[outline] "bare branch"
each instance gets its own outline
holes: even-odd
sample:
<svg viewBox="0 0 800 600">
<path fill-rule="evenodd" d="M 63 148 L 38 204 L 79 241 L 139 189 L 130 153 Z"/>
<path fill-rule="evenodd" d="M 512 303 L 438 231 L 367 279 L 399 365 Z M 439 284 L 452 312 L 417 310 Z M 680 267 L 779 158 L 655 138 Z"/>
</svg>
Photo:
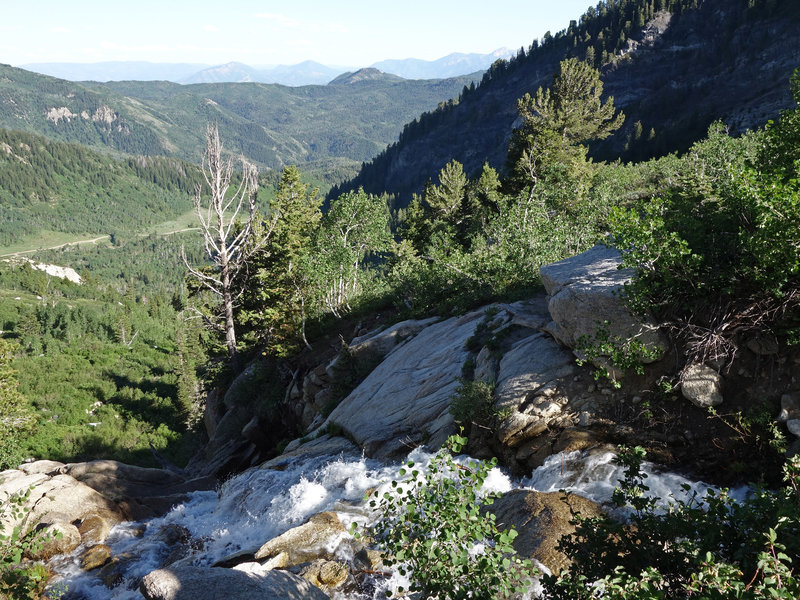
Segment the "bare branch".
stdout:
<svg viewBox="0 0 800 600">
<path fill-rule="evenodd" d="M 194 201 L 203 236 L 203 244 L 207 256 L 214 263 L 218 275 L 214 275 L 190 265 L 182 247 L 181 257 L 190 275 L 220 299 L 223 324 L 214 323 L 215 329 L 224 331 L 229 358 L 235 367 L 237 356 L 234 317 L 234 305 L 243 290 L 235 290 L 237 275 L 255 251 L 266 243 L 265 238 L 252 243 L 258 185 L 257 168 L 242 157 L 242 180 L 235 193 L 228 195 L 233 169 L 232 160 L 223 158 L 223 147 L 217 126 L 208 125 L 206 135 L 206 150 L 203 160 L 203 175 L 210 197 L 207 204 L 203 203 L 201 185 L 196 188 Z M 240 223 L 245 202 L 247 202 L 248 217 Z M 274 223 L 268 227 L 267 238 L 272 234 Z M 203 315 L 207 325 L 213 324 L 210 318 Z"/>
</svg>

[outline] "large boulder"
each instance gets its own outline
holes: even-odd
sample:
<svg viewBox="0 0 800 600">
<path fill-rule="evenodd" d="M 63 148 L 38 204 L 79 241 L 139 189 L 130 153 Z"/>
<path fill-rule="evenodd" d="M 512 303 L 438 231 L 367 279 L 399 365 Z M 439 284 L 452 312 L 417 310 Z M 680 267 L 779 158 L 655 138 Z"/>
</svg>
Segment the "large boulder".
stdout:
<svg viewBox="0 0 800 600">
<path fill-rule="evenodd" d="M 348 567 L 345 563 L 338 561 L 334 561 L 322 559 L 317 559 L 306 566 L 300 571 L 299 575 L 319 588 L 330 592 L 340 587 L 347 581 L 350 574 Z"/>
<path fill-rule="evenodd" d="M 96 460 L 82 463 L 71 463 L 63 466 L 58 471 L 75 479 L 95 490 L 124 509 L 130 518 L 136 520 L 166 513 L 174 506 L 185 501 L 190 491 L 214 489 L 218 481 L 214 477 L 189 478 L 180 473 L 162 469 L 139 467 L 111 460 Z"/>
<path fill-rule="evenodd" d="M 117 503 L 109 499 L 87 485 L 66 474 L 59 474 L 52 477 L 42 473 L 26 474 L 21 471 L 13 470 L 0 473 L 0 498 L 30 492 L 22 504 L 22 515 L 17 515 L 7 512 L 0 521 L 0 526 L 7 531 L 18 525 L 23 525 L 28 530 L 40 523 L 79 523 L 88 518 L 101 518 L 112 525 L 124 520 L 128 516 Z"/>
<path fill-rule="evenodd" d="M 668 347 L 668 340 L 651 319 L 642 319 L 631 314 L 622 301 L 620 294 L 624 287 L 636 275 L 632 269 L 620 269 L 621 259 L 618 250 L 601 245 L 597 245 L 584 253 L 540 268 L 540 276 L 550 298 L 548 308 L 553 321 L 546 328 L 559 341 L 570 348 L 577 349 L 581 339 L 592 340 L 596 334 L 599 326 L 603 326 L 610 339 L 630 340 L 634 338 L 646 346 L 658 350 L 657 357 L 645 359 L 651 362 L 661 357 Z"/>
<path fill-rule="evenodd" d="M 304 600 L 323 600 L 329 597 L 305 579 L 287 572 L 274 570 L 261 573 L 215 567 L 180 566 L 182 567 L 160 569 L 150 573 L 143 578 L 139 588 L 146 600 L 217 600 L 221 598 L 228 600 Z"/>
<path fill-rule="evenodd" d="M 57 515 L 48 514 L 45 518 L 48 522 L 40 522 L 38 529 L 44 540 L 40 548 L 33 553 L 33 558 L 41 560 L 47 560 L 57 555 L 70 553 L 80 545 L 81 541 L 81 536 L 77 527 L 67 520 L 68 517 Z"/>
<path fill-rule="evenodd" d="M 565 494 L 553 492 L 546 493 L 526 490 L 512 490 L 496 500 L 488 509 L 495 514 L 499 529 L 514 527 L 519 534 L 513 542 L 514 547 L 519 555 L 539 561 L 553 573 L 557 573 L 569 567 L 569 559 L 556 548 L 562 536 L 575 532 L 575 527 L 571 522 L 573 510 L 585 517 L 601 516 L 603 510 L 594 502 L 574 494 L 565 499 Z"/>
</svg>

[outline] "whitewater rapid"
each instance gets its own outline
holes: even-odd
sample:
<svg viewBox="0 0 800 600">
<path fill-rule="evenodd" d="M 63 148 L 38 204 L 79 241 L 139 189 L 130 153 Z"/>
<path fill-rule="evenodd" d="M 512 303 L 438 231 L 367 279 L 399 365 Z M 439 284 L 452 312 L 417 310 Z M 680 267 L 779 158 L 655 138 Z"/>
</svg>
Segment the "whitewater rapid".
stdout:
<svg viewBox="0 0 800 600">
<path fill-rule="evenodd" d="M 181 563 L 207 567 L 239 553 L 253 552 L 269 539 L 303 523 L 315 513 L 334 510 L 349 531 L 350 524 L 368 525 L 374 517 L 362 502 L 367 491 L 391 485 L 403 464 L 386 464 L 352 454 L 338 454 L 292 459 L 281 464 L 279 469 L 254 467 L 228 480 L 216 491 L 194 492 L 187 502 L 175 507 L 163 517 L 140 523 L 122 523 L 114 528 L 106 541 L 113 555 L 124 559 L 124 580 L 110 590 L 97 576 L 97 571 L 83 573 L 78 564 L 78 556 L 83 547 L 54 565 L 60 577 L 59 585 L 67 588 L 62 600 L 143 600 L 137 586 L 141 577 L 171 561 L 176 545 L 174 532 L 189 532 L 192 541 L 189 555 L 180 558 Z M 508 492 L 513 489 L 527 489 L 545 492 L 567 490 L 609 507 L 614 489 L 624 470 L 613 464 L 614 453 L 610 451 L 592 451 L 553 455 L 529 477 L 514 480 L 499 468 L 492 469 L 482 491 Z M 647 481 L 651 494 L 663 498 L 685 498 L 695 490 L 701 498 L 709 487 L 704 484 L 690 481 L 674 473 L 665 473 L 646 463 Z M 337 600 L 363 600 L 383 598 L 385 589 L 408 584 L 397 573 L 379 582 L 372 595 L 354 594 L 333 596 Z M 337 543 L 350 534 L 344 533 L 326 549 L 342 560 L 352 560 L 350 545 Z M 419 447 L 408 455 L 424 473 L 433 454 Z M 689 485 L 689 492 L 682 490 L 683 485 Z"/>
</svg>

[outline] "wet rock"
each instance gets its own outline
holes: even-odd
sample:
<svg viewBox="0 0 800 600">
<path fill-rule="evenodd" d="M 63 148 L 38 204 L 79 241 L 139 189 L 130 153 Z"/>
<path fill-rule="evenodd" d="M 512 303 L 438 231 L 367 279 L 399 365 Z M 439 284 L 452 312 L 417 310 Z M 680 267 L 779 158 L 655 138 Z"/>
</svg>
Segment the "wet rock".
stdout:
<svg viewBox="0 0 800 600">
<path fill-rule="evenodd" d="M 130 553 L 122 553 L 111 557 L 109 561 L 98 570 L 98 577 L 106 587 L 111 588 L 115 587 L 123 583 L 125 579 L 125 574 L 128 570 L 136 561 L 138 557 Z"/>
<path fill-rule="evenodd" d="M 709 367 L 703 364 L 692 364 L 685 370 L 682 378 L 681 391 L 684 397 L 695 405 L 701 408 L 706 408 L 716 406 L 723 402 L 723 398 L 720 392 L 721 386 L 721 375 Z"/>
<path fill-rule="evenodd" d="M 383 555 L 379 551 L 364 547 L 357 552 L 354 557 L 356 563 L 362 570 L 371 571 L 376 571 L 383 568 Z"/>
<path fill-rule="evenodd" d="M 111 550 L 106 544 L 97 544 L 88 548 L 81 553 L 78 558 L 81 569 L 88 571 L 103 567 L 111 558 Z"/>
<path fill-rule="evenodd" d="M 78 530 L 81 536 L 81 540 L 83 544 L 100 543 L 105 540 L 114 524 L 114 523 L 100 515 L 92 514 L 84 518 L 80 523 Z"/>
<path fill-rule="evenodd" d="M 348 566 L 341 562 L 319 559 L 314 561 L 299 572 L 300 576 L 319 588 L 329 592 L 343 585 L 347 581 L 349 574 Z"/>
<path fill-rule="evenodd" d="M 38 551 L 33 556 L 34 559 L 41 560 L 46 560 L 60 554 L 68 554 L 77 548 L 81 542 L 81 537 L 77 528 L 67 520 L 67 517 L 60 516 L 47 523 L 41 523 L 37 528 L 41 534 L 45 536 L 46 540 Z"/>
<path fill-rule="evenodd" d="M 600 441 L 597 435 L 589 430 L 573 428 L 566 428 L 553 445 L 553 453 L 569 452 L 587 449 L 597 445 Z"/>
<path fill-rule="evenodd" d="M 218 600 L 222 597 L 226 600 L 298 600 L 302 599 L 321 600 L 329 598 L 326 594 L 301 577 L 282 571 L 271 571 L 261 574 L 249 573 L 241 570 L 231 569 L 184 566 L 176 569 L 161 569 L 151 572 L 143 578 L 139 588 L 146 600 Z"/>
<path fill-rule="evenodd" d="M 298 439 L 290 443 L 286 448 L 283 454 L 260 465 L 259 469 L 267 469 L 284 470 L 299 458 L 308 459 L 316 456 L 339 455 L 357 458 L 361 456 L 362 452 L 355 444 L 341 436 L 332 436 L 327 434 L 318 438 L 305 441 Z"/>
<path fill-rule="evenodd" d="M 270 559 L 284 553 L 288 556 L 281 563 L 281 568 L 314 560 L 332 552 L 338 544 L 346 530 L 336 514 L 331 512 L 324 512 L 313 516 L 304 524 L 289 530 L 262 545 L 255 554 L 255 560 Z"/>
<path fill-rule="evenodd" d="M 560 493 L 543 493 L 524 490 L 514 490 L 505 494 L 491 505 L 491 512 L 496 515 L 497 523 L 501 529 L 514 526 L 519 534 L 513 543 L 515 549 L 522 556 L 538 560 L 554 573 L 559 572 L 570 565 L 566 556 L 556 549 L 561 536 L 574 532 L 575 528 L 570 523 L 571 516 L 570 507 L 586 517 L 598 516 L 603 513 L 596 503 L 576 495 L 570 495 L 568 505 L 564 500 L 564 495 Z"/>
</svg>

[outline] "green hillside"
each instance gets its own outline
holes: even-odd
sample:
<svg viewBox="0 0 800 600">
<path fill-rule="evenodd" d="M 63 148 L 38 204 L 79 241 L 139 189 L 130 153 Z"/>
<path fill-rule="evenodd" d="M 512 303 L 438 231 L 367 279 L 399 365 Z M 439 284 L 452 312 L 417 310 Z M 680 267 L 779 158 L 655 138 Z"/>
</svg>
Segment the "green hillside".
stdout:
<svg viewBox="0 0 800 600">
<path fill-rule="evenodd" d="M 439 80 L 405 80 L 378 72 L 367 77 L 349 76 L 325 86 L 288 87 L 277 85 L 240 83 L 183 85 L 166 82 L 120 82 L 76 84 L 4 65 L 0 67 L 0 127 L 43 135 L 51 139 L 77 143 L 119 153 L 174 156 L 197 164 L 201 159 L 206 123 L 217 123 L 229 150 L 242 153 L 263 167 L 279 169 L 288 164 L 302 165 L 303 169 L 340 181 L 398 137 L 403 124 L 457 95 L 478 76 Z"/>
<path fill-rule="evenodd" d="M 6 247 L 28 236 L 40 234 L 43 230 L 73 234 L 117 235 L 126 232 L 137 232 L 148 226 L 172 219 L 188 211 L 192 205 L 190 196 L 200 176 L 199 168 L 174 158 L 140 156 L 117 160 L 79 145 L 52 141 L 40 136 L 0 129 L 0 247 Z"/>
</svg>

